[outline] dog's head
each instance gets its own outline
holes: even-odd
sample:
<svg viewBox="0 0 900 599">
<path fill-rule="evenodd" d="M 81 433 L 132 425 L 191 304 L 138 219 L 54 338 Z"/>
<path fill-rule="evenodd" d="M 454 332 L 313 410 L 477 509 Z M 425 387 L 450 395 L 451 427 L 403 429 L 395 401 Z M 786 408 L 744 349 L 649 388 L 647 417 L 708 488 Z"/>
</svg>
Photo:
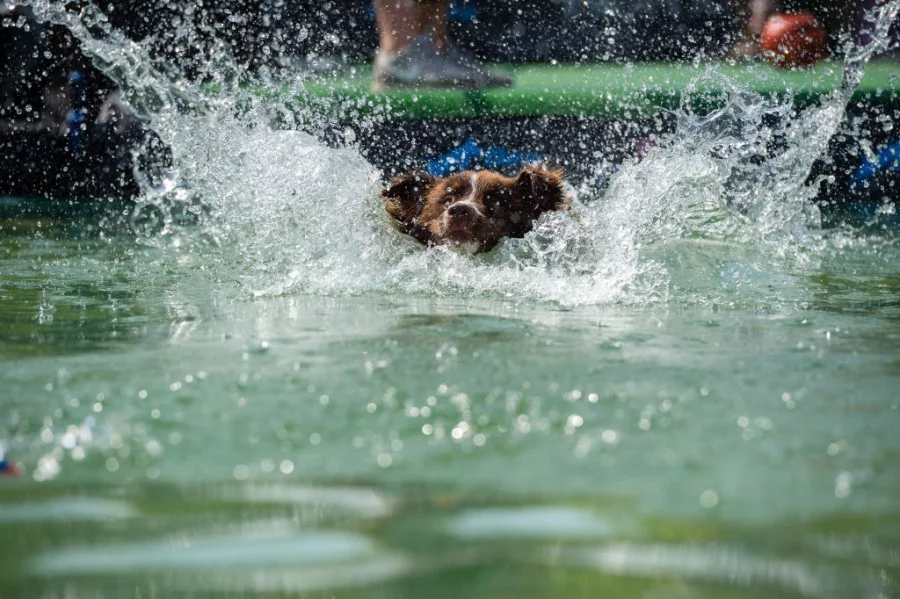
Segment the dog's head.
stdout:
<svg viewBox="0 0 900 599">
<path fill-rule="evenodd" d="M 531 166 L 522 168 L 516 177 L 506 177 L 490 171 L 466 171 L 443 178 L 435 178 L 419 171 L 399 176 L 382 192 L 388 213 L 395 219 L 403 231 L 427 245 L 450 245 L 473 253 L 490 251 L 503 237 L 522 237 L 532 229 L 534 221 L 545 211 L 568 209 L 570 202 L 562 188 L 563 174 L 561 170 L 549 170 Z"/>
</svg>

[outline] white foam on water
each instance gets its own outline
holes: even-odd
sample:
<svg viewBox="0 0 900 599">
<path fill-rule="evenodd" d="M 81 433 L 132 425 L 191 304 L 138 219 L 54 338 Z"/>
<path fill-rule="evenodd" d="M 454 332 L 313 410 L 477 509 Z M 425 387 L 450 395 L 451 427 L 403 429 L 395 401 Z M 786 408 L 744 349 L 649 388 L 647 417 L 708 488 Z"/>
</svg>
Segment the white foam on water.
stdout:
<svg viewBox="0 0 900 599">
<path fill-rule="evenodd" d="M 581 198 L 570 213 L 546 214 L 525 239 L 509 239 L 490 255 L 464 256 L 445 248 L 426 249 L 392 228 L 378 193 L 381 186 L 378 174 L 353 148 L 328 149 L 307 133 L 258 126 L 263 109 L 258 114 L 189 118 L 170 132 L 170 142 L 178 151 L 182 171 L 213 211 L 205 227 L 219 242 L 217 279 L 239 278 L 245 290 L 258 296 L 295 293 L 340 294 L 391 292 L 433 295 L 446 294 L 544 300 L 573 305 L 619 302 L 663 302 L 669 299 L 670 276 L 667 264 L 655 258 L 654 247 L 688 237 L 750 242 L 756 225 L 728 206 L 728 190 L 738 159 L 719 150 L 724 146 L 756 143 L 722 127 L 716 135 L 687 117 L 677 133 L 639 163 L 627 164 L 613 178 L 605 194 Z M 721 122 L 730 110 L 732 120 L 759 119 L 773 108 L 760 101 L 748 108 L 731 101 L 721 114 L 706 118 L 706 123 Z M 752 135 L 767 135 L 756 128 Z"/>
</svg>

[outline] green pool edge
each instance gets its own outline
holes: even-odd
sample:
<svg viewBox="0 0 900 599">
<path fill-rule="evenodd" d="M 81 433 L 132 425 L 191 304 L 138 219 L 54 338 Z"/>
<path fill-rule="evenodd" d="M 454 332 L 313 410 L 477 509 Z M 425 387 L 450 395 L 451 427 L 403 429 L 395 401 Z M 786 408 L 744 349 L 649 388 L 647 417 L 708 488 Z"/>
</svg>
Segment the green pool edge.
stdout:
<svg viewBox="0 0 900 599">
<path fill-rule="evenodd" d="M 792 100 L 797 107 L 808 106 L 838 87 L 841 77 L 842 64 L 826 62 L 811 69 L 782 70 L 760 63 L 704 63 L 696 64 L 674 63 L 608 64 L 575 65 L 569 64 L 539 64 L 500 68 L 516 76 L 513 87 L 464 92 L 460 91 L 416 89 L 371 93 L 371 68 L 366 65 L 354 67 L 340 77 L 313 76 L 304 79 L 300 92 L 293 84 L 250 84 L 250 95 L 283 98 L 285 107 L 295 112 L 310 109 L 342 123 L 369 117 L 401 120 L 498 118 L 548 116 L 621 119 L 648 117 L 683 107 L 699 112 L 707 112 L 723 105 L 731 88 L 755 92 L 765 97 Z M 900 61 L 883 59 L 871 62 L 851 101 L 872 104 L 892 104 L 900 100 Z"/>
</svg>

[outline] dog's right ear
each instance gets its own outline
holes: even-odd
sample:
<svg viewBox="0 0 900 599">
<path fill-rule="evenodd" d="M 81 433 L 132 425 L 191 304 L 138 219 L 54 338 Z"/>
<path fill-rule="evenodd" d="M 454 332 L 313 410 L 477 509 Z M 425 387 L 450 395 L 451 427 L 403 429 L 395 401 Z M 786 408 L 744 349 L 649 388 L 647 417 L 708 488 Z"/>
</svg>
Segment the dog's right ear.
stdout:
<svg viewBox="0 0 900 599">
<path fill-rule="evenodd" d="M 388 213 L 396 220 L 407 225 L 411 225 L 420 213 L 424 204 L 426 195 L 431 188 L 435 179 L 423 171 L 414 171 L 394 178 L 386 189 L 382 190 L 381 195 L 386 200 L 385 205 Z"/>
</svg>

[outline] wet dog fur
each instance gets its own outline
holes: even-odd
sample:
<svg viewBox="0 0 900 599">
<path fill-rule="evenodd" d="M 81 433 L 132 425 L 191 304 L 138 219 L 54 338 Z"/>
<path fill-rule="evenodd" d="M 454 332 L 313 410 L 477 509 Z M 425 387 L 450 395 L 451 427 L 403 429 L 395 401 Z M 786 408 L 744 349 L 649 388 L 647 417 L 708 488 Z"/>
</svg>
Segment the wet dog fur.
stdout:
<svg viewBox="0 0 900 599">
<path fill-rule="evenodd" d="M 434 177 L 418 170 L 394 178 L 382 192 L 386 209 L 400 230 L 428 246 L 444 245 L 469 253 L 489 252 L 505 237 L 520 238 L 533 229 L 534 222 L 546 211 L 568 210 L 572 200 L 563 192 L 563 170 L 524 166 L 515 177 L 507 177 L 492 171 L 465 171 L 445 177 Z"/>
</svg>

